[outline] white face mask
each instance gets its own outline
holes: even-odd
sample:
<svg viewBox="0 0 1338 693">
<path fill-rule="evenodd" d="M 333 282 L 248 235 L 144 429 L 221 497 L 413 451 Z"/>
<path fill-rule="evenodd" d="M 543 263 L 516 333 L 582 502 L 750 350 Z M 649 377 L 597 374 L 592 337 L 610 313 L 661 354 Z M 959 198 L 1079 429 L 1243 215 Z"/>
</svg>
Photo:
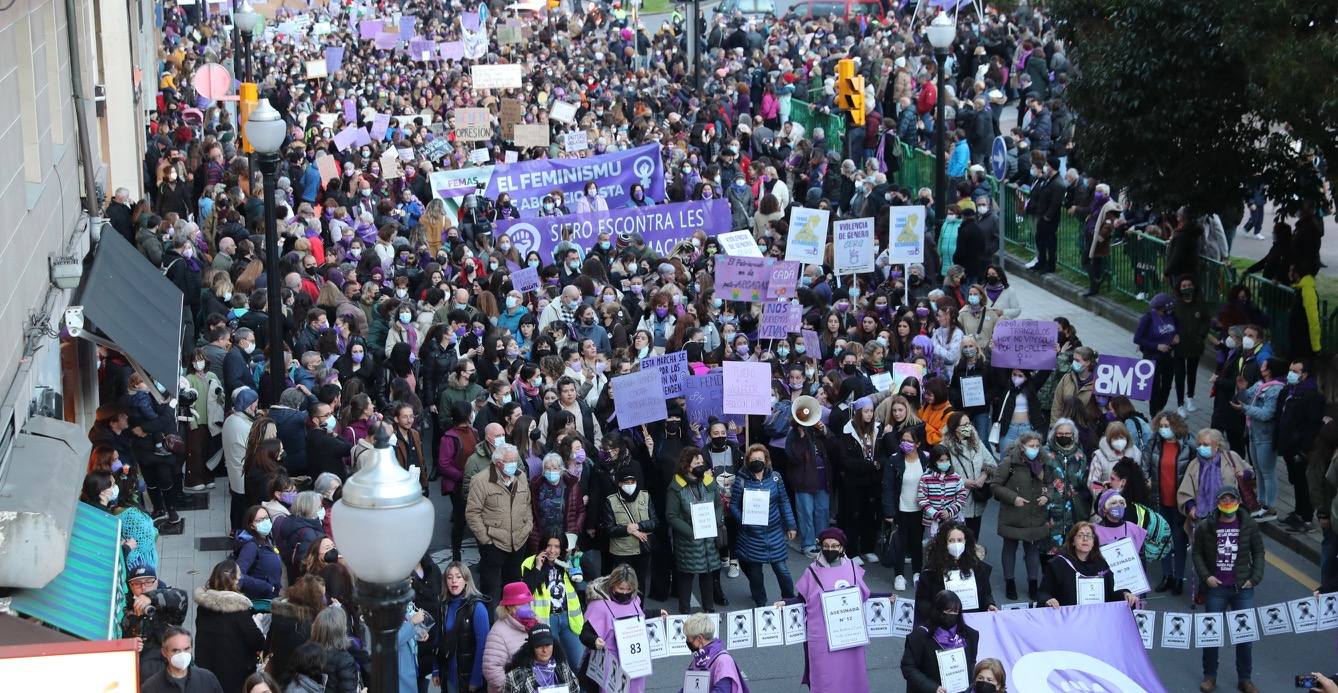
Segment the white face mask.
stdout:
<svg viewBox="0 0 1338 693">
<path fill-rule="evenodd" d="M 323 522 L 325 518 L 326 514 L 326 510 L 322 507 L 323 508 L 318 509 L 317 516 L 318 521 Z"/>
<path fill-rule="evenodd" d="M 188 668 L 192 660 L 192 654 L 189 652 L 179 652 L 172 655 L 170 660 L 171 665 L 176 669 L 183 670 Z"/>
<path fill-rule="evenodd" d="M 1256 341 L 1253 337 L 1246 336 L 1241 339 L 1241 346 L 1246 350 L 1252 350 L 1256 345 Z"/>
<path fill-rule="evenodd" d="M 965 542 L 950 542 L 946 544 L 947 552 L 954 558 L 959 558 L 964 554 L 965 548 Z"/>
<path fill-rule="evenodd" d="M 621 489 L 624 495 L 630 496 L 636 492 L 637 488 L 636 484 L 626 484 L 620 485 L 620 489 Z"/>
<path fill-rule="evenodd" d="M 1120 439 L 1114 439 L 1110 441 L 1111 446 L 1113 450 L 1117 451 L 1123 451 L 1127 447 L 1128 441 L 1122 438 Z"/>
<path fill-rule="evenodd" d="M 198 360 L 193 362 L 194 368 L 198 371 L 203 371 L 207 365 L 205 361 Z"/>
</svg>

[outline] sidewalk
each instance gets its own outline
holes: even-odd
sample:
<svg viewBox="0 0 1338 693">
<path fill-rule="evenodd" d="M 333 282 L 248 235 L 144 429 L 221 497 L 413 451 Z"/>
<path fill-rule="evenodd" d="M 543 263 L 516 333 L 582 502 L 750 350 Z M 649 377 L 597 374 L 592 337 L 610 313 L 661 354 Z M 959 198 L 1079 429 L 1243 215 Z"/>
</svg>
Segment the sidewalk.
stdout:
<svg viewBox="0 0 1338 693">
<path fill-rule="evenodd" d="M 1023 307 L 1023 317 L 1037 319 L 1065 316 L 1073 323 L 1083 344 L 1092 347 L 1099 353 L 1135 357 L 1138 351 L 1131 340 L 1140 315 L 1113 301 L 1099 297 L 1088 299 L 1081 296 L 1085 289 L 1074 285 L 1054 274 L 1042 276 L 1026 270 L 1010 256 L 1006 263 L 1012 288 L 1018 292 Z M 1289 532 L 1278 521 L 1260 524 L 1266 535 L 1318 565 L 1321 538 L 1317 527 L 1307 534 Z M 1214 372 L 1201 360 L 1196 386 L 1195 400 L 1198 410 L 1188 414 L 1187 419 L 1191 432 L 1210 426 L 1212 401 L 1208 396 Z M 1294 489 L 1287 475 L 1286 464 L 1277 464 L 1279 490 L 1276 506 L 1279 520 L 1295 510 Z M 1177 404 L 1173 390 L 1168 406 Z"/>
</svg>

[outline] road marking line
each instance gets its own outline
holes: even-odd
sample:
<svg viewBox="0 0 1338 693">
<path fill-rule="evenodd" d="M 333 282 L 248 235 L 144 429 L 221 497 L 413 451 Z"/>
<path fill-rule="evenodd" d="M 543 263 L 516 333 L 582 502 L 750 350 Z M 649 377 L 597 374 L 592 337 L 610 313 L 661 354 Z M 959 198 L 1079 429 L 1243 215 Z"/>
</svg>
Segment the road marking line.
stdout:
<svg viewBox="0 0 1338 693">
<path fill-rule="evenodd" d="M 1318 589 L 1319 583 L 1308 575 L 1285 560 L 1277 556 L 1272 552 L 1266 551 L 1266 562 L 1270 565 L 1276 568 L 1301 585 L 1309 592 L 1313 592 Z"/>
</svg>

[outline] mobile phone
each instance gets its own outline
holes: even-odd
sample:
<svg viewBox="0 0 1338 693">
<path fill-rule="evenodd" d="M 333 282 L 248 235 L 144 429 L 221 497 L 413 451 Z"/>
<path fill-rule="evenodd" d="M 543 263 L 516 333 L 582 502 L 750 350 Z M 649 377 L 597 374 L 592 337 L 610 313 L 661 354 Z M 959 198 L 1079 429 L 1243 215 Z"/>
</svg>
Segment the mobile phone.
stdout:
<svg viewBox="0 0 1338 693">
<path fill-rule="evenodd" d="M 1315 677 L 1309 674 L 1300 674 L 1295 676 L 1295 687 L 1301 689 L 1310 689 L 1317 686 L 1317 682 Z"/>
</svg>

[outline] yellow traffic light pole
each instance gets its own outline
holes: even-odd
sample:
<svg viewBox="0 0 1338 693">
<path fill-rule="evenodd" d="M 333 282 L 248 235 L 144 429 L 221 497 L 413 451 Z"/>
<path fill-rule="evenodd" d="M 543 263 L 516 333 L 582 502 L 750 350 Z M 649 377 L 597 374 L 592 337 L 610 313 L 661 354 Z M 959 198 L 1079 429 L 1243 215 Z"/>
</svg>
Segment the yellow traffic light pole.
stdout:
<svg viewBox="0 0 1338 693">
<path fill-rule="evenodd" d="M 836 95 L 836 106 L 849 114 L 855 126 L 864 126 L 867 106 L 865 98 L 865 88 L 864 77 L 856 75 L 854 59 L 845 58 L 838 61 L 837 66 Z"/>
</svg>

